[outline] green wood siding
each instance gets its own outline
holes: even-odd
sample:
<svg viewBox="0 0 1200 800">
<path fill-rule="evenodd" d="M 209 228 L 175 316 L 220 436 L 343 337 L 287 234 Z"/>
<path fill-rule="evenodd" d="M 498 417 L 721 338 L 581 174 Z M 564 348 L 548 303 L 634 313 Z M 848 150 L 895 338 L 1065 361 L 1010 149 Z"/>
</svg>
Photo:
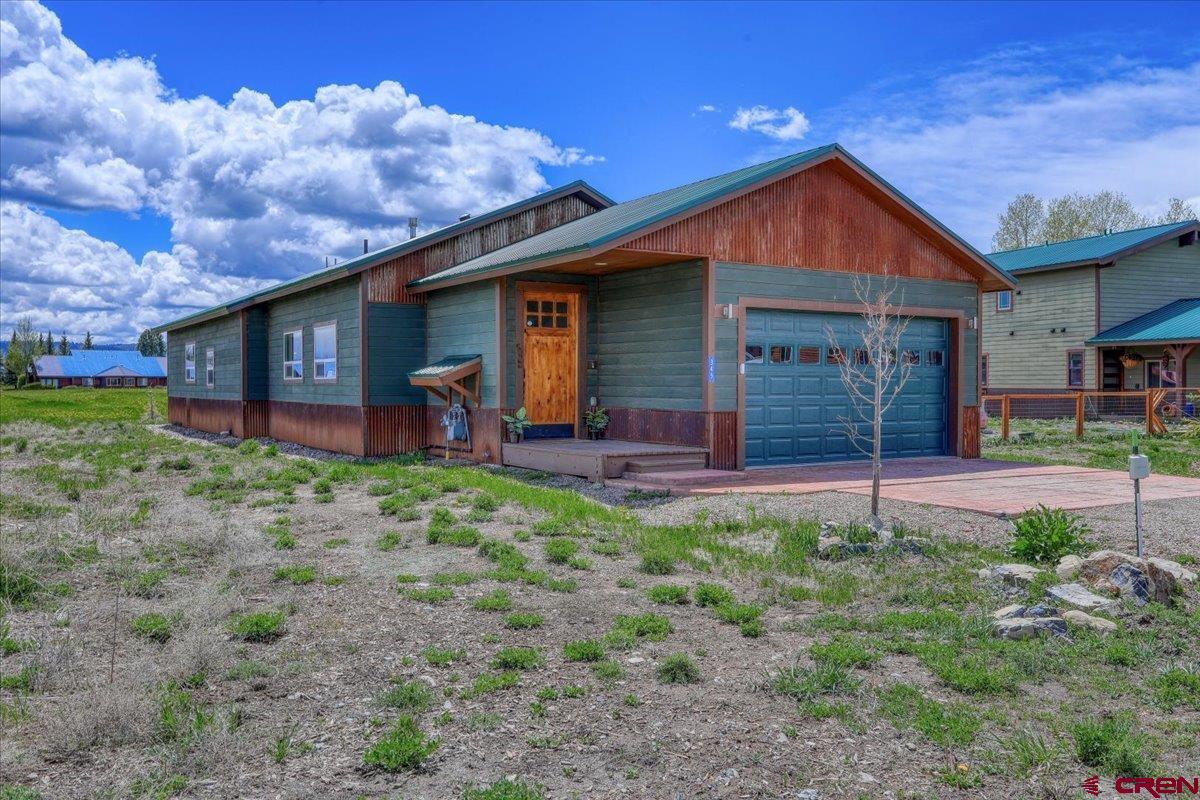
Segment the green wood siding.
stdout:
<svg viewBox="0 0 1200 800">
<path fill-rule="evenodd" d="M 247 400 L 265 400 L 269 398 L 268 379 L 268 325 L 266 309 L 260 305 L 246 309 L 247 379 Z"/>
<path fill-rule="evenodd" d="M 793 300 L 855 302 L 852 274 L 831 271 L 784 268 L 719 262 L 716 266 L 716 303 L 738 303 L 740 297 L 756 297 Z M 897 283 L 897 291 L 905 305 L 962 311 L 969 317 L 976 314 L 977 288 L 973 283 L 900 278 Z M 716 410 L 736 410 L 738 370 L 741 360 L 738 350 L 738 321 L 717 318 L 715 340 L 717 360 L 714 400 Z M 978 400 L 976 385 L 978 338 L 976 330 L 964 330 L 963 373 L 961 377 L 961 397 L 964 405 L 975 405 Z"/>
<path fill-rule="evenodd" d="M 496 285 L 492 280 L 473 283 L 430 292 L 426 307 L 426 363 L 432 363 L 448 355 L 481 354 L 483 363 L 481 400 L 484 407 L 496 407 L 497 354 Z M 427 391 L 427 402 L 432 405 L 442 403 Z"/>
<path fill-rule="evenodd" d="M 620 407 L 698 410 L 702 409 L 702 269 L 698 261 L 604 275 L 599 278 L 597 358 L 599 362 L 597 395 L 602 405 Z"/>
<path fill-rule="evenodd" d="M 425 389 L 412 386 L 407 374 L 426 365 L 425 326 L 425 307 L 421 305 L 392 303 L 369 303 L 368 308 L 367 341 L 368 395 L 370 404 L 424 404 L 429 393 Z"/>
<path fill-rule="evenodd" d="M 361 401 L 360 372 L 359 278 L 354 277 L 270 302 L 267 309 L 268 357 L 267 384 L 270 400 L 324 404 L 358 405 Z M 313 323 L 337 322 L 337 379 L 333 382 L 313 382 Z M 298 329 L 303 329 L 303 381 L 283 381 L 284 333 Z"/>
<path fill-rule="evenodd" d="M 996 312 L 995 292 L 984 294 L 982 320 L 983 352 L 989 355 L 989 389 L 1067 389 L 1067 350 L 1085 349 L 1084 388 L 1094 389 L 1096 382 L 1096 352 L 1083 344 L 1096 333 L 1095 268 L 1077 268 L 1026 274 L 1019 277 L 1019 295 L 1014 291 L 1012 312 Z M 1067 332 L 1049 332 L 1064 327 Z"/>
<path fill-rule="evenodd" d="M 507 405 L 518 408 L 524 402 L 517 394 L 518 369 L 516 361 L 517 344 L 523 333 L 523 314 L 517 307 L 517 282 L 549 282 L 587 286 L 586 305 L 587 324 L 586 341 L 586 359 L 593 362 L 597 357 L 597 278 L 574 275 L 530 272 L 507 277 L 505 298 L 506 310 L 506 383 Z M 589 369 L 587 377 L 587 396 L 597 396 L 597 372 Z"/>
<path fill-rule="evenodd" d="M 197 325 L 172 331 L 168 338 L 167 356 L 168 360 L 168 392 L 170 396 L 178 397 L 241 400 L 241 340 L 240 317 L 235 314 Z M 196 383 L 187 383 L 184 379 L 184 349 L 187 342 L 195 342 Z M 205 364 L 205 351 L 209 347 L 215 348 L 215 387 L 206 387 Z"/>
<path fill-rule="evenodd" d="M 1100 269 L 1100 300 L 1101 308 L 1100 329 L 1104 330 L 1161 307 L 1177 299 L 1200 297 L 1200 245 L 1180 247 L 1175 238 L 1157 246 L 1120 260 L 1114 266 Z"/>
</svg>

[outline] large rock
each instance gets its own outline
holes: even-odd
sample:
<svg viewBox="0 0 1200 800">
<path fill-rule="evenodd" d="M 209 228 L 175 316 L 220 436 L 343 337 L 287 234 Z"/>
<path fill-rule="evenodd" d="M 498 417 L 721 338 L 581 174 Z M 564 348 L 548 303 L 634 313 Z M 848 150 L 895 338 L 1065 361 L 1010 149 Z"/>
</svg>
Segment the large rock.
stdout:
<svg viewBox="0 0 1200 800">
<path fill-rule="evenodd" d="M 1108 581 L 1119 591 L 1122 596 L 1133 599 L 1140 605 L 1145 605 L 1152 599 L 1150 579 L 1142 570 L 1130 563 L 1122 563 L 1117 566 L 1108 577 Z"/>
<path fill-rule="evenodd" d="M 1099 550 L 1086 557 L 1079 566 L 1079 579 L 1093 583 L 1107 579 L 1114 569 L 1122 564 L 1141 562 L 1136 556 L 1111 550 Z"/>
<path fill-rule="evenodd" d="M 1020 617 L 997 620 L 993 625 L 993 637 L 1011 640 L 1023 640 L 1035 638 L 1048 634 L 1067 638 L 1067 627 L 1064 619 L 1057 617 L 1027 618 Z"/>
<path fill-rule="evenodd" d="M 1019 604 L 1013 604 L 999 609 L 993 613 L 993 619 L 999 620 L 1023 617 L 1027 606 Z"/>
<path fill-rule="evenodd" d="M 1129 554 L 1108 550 L 1102 550 L 1088 556 L 1079 567 L 1079 579 L 1103 588 L 1114 587 L 1123 595 L 1135 598 L 1140 605 L 1149 602 L 1168 603 L 1177 591 L 1178 583 L 1174 568 L 1186 572 L 1181 566 L 1163 559 L 1141 559 Z"/>
<path fill-rule="evenodd" d="M 1038 568 L 1025 564 L 1013 563 L 1011 564 L 1004 564 L 994 567 L 990 572 L 990 576 L 1012 586 L 1027 587 L 1034 581 L 1041 572 Z"/>
<path fill-rule="evenodd" d="M 1117 630 L 1117 624 L 1109 620 L 1087 614 L 1083 611 L 1072 609 L 1063 613 L 1063 618 L 1070 623 L 1085 627 L 1103 634 Z"/>
<path fill-rule="evenodd" d="M 1068 583 L 1050 587 L 1046 590 L 1048 596 L 1074 608 L 1085 611 L 1097 609 L 1108 605 L 1112 602 L 1111 598 L 1101 596 L 1090 591 L 1079 583 Z"/>
<path fill-rule="evenodd" d="M 1195 583 L 1197 579 L 1197 573 L 1186 568 L 1177 562 L 1162 558 L 1156 557 L 1150 557 L 1145 560 L 1150 564 L 1172 575 L 1177 581 L 1191 583 Z"/>
<path fill-rule="evenodd" d="M 818 540 L 817 547 L 817 552 L 818 558 L 825 559 L 831 558 L 838 549 L 844 542 L 841 536 L 825 535 L 821 535 Z"/>
<path fill-rule="evenodd" d="M 1055 569 L 1056 573 L 1061 580 L 1070 581 L 1083 563 L 1083 559 L 1079 555 L 1069 554 L 1063 556 L 1059 561 Z"/>
</svg>

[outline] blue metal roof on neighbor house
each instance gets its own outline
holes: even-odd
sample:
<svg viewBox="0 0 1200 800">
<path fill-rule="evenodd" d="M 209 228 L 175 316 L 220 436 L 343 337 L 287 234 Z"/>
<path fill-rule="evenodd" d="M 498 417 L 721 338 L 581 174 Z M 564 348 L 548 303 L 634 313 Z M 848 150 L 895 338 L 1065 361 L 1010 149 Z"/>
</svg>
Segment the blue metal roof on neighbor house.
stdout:
<svg viewBox="0 0 1200 800">
<path fill-rule="evenodd" d="M 975 258 L 986 272 L 994 272 L 1006 284 L 1011 283 L 1005 273 L 995 269 L 985 257 L 864 165 L 838 144 L 834 143 L 615 205 L 433 274 L 410 282 L 409 287 L 419 288 L 478 279 L 490 274 L 552 260 L 569 260 L 619 245 L 621 240 L 649 226 L 687 213 L 726 196 L 781 176 L 786 173 L 836 155 L 865 172 Z"/>
<path fill-rule="evenodd" d="M 1088 345 L 1111 344 L 1162 344 L 1180 342 L 1200 342 L 1200 298 L 1178 300 L 1102 332 L 1087 341 Z"/>
<path fill-rule="evenodd" d="M 551 200 L 577 193 L 589 198 L 593 204 L 602 207 L 612 206 L 614 201 L 581 179 L 565 185 L 452 224 L 403 242 L 344 261 L 332 267 L 324 268 L 237 298 L 216 306 L 165 323 L 153 330 L 163 331 L 223 315 L 247 306 L 265 298 L 285 295 L 318 284 L 353 274 L 369 267 L 431 245 L 502 217 Z"/>
<path fill-rule="evenodd" d="M 68 356 L 45 355 L 37 358 L 36 367 L 39 377 L 47 378 L 60 377 L 95 377 L 111 370 L 119 370 L 110 375 L 127 375 L 143 377 L 167 377 L 166 358 L 142 356 L 138 351 L 94 350 L 80 350 Z"/>
<path fill-rule="evenodd" d="M 1079 266 L 1107 262 L 1130 252 L 1150 246 L 1200 227 L 1196 219 L 1182 222 L 1160 225 L 1070 240 L 1062 242 L 993 253 L 987 256 L 993 264 L 1009 273 L 1014 274 L 1041 269 L 1060 268 L 1068 266 Z"/>
</svg>

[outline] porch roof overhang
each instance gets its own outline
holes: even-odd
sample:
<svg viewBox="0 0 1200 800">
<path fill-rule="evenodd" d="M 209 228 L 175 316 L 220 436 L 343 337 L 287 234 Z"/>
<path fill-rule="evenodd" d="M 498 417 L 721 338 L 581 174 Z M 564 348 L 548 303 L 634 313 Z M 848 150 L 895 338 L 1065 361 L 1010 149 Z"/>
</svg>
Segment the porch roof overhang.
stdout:
<svg viewBox="0 0 1200 800">
<path fill-rule="evenodd" d="M 1178 300 L 1106 330 L 1087 340 L 1086 344 L 1092 346 L 1176 345 L 1200 343 L 1200 297 Z"/>
<path fill-rule="evenodd" d="M 454 392 L 470 398 L 478 405 L 480 401 L 479 392 L 479 376 L 482 370 L 482 356 L 477 354 L 447 356 L 431 364 L 408 373 L 411 385 L 424 388 L 441 399 L 449 402 Z M 468 388 L 466 381 L 473 378 L 473 386 Z"/>
</svg>

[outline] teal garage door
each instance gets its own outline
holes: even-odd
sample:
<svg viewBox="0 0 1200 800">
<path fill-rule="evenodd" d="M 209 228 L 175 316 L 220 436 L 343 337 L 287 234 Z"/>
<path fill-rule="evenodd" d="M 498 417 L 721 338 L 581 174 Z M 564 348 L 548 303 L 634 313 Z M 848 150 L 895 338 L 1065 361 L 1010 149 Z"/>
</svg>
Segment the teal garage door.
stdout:
<svg viewBox="0 0 1200 800">
<path fill-rule="evenodd" d="M 866 458 L 847 437 L 841 419 L 855 415 L 826 334 L 826 327 L 832 328 L 841 346 L 851 351 L 863 323 L 859 315 L 750 309 L 746 320 L 745 377 L 745 449 L 747 466 L 781 465 Z M 910 381 L 884 417 L 882 449 L 885 458 L 945 455 L 948 451 L 948 370 L 947 321 L 928 318 L 912 318 L 902 340 L 902 352 L 914 364 Z M 869 425 L 860 429 L 869 435 Z"/>
</svg>

